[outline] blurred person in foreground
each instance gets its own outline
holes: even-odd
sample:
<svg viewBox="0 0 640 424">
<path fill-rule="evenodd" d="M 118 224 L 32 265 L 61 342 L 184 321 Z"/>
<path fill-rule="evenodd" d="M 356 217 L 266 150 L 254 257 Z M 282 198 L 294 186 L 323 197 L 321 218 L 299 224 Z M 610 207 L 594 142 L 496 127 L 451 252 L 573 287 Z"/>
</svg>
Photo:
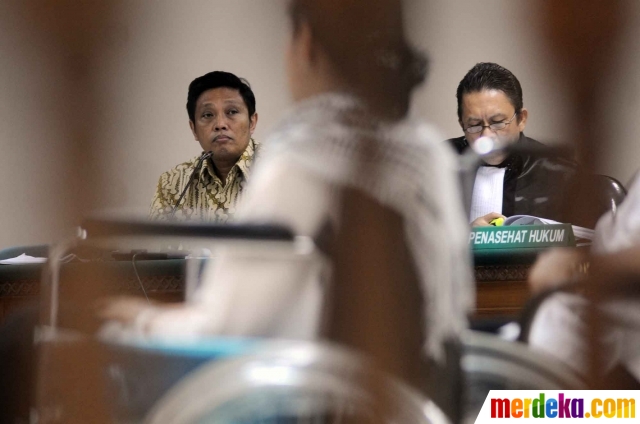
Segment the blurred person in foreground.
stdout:
<svg viewBox="0 0 640 424">
<path fill-rule="evenodd" d="M 569 183 L 578 168 L 574 162 L 561 158 L 547 158 L 525 153 L 502 151 L 486 156 L 476 173 L 470 215 L 471 226 L 487 226 L 492 219 L 517 215 L 531 215 L 565 222 L 562 213 L 562 202 Z M 459 84 L 456 95 L 458 122 L 465 135 L 447 140 L 460 155 L 482 137 L 489 137 L 497 140 L 499 145 L 506 146 L 517 144 L 526 149 L 540 147 L 541 143 L 524 135 L 529 113 L 523 105 L 523 95 L 520 83 L 514 74 L 496 63 L 477 63 L 464 77 Z"/>
<path fill-rule="evenodd" d="M 610 212 L 602 217 L 597 224 L 591 252 L 579 249 L 553 249 L 541 255 L 530 272 L 529 283 L 533 294 L 560 287 L 570 282 L 584 283 L 585 273 L 580 271 L 581 264 L 590 263 L 589 272 L 592 284 L 601 285 L 605 293 L 617 285 L 640 280 L 640 198 L 640 182 L 637 177 L 623 203 L 619 206 L 616 214 Z M 588 373 L 589 351 L 587 316 L 588 299 L 584 296 L 568 293 L 557 293 L 541 305 L 533 320 L 529 335 L 529 343 L 535 349 L 543 350 L 557 357 L 582 374 Z M 600 357 L 603 361 L 602 375 L 606 374 L 617 366 L 623 366 L 640 383 L 640 295 L 635 297 L 621 296 L 609 298 L 600 297 L 603 329 L 599 335 Z"/>
<path fill-rule="evenodd" d="M 466 315 L 473 302 L 473 288 L 467 242 L 468 230 L 461 204 L 454 156 L 430 126 L 407 118 L 411 92 L 425 78 L 426 60 L 407 45 L 403 34 L 399 1 L 378 2 L 375 7 L 365 0 L 324 1 L 294 0 L 289 4 L 293 29 L 287 60 L 290 88 L 296 104 L 268 139 L 254 177 L 238 210 L 237 219 L 242 222 L 282 223 L 298 234 L 317 239 L 328 228 L 337 227 L 343 189 L 355 188 L 397 213 L 404 220 L 404 233 L 425 298 L 424 327 L 431 357 L 442 357 L 442 342 L 466 328 Z M 332 267 L 328 257 L 308 262 L 267 258 L 246 258 L 236 251 L 223 251 L 208 271 L 193 303 L 178 308 L 152 307 L 137 300 L 114 301 L 101 310 L 102 317 L 120 322 L 137 334 L 185 337 L 213 334 L 311 339 L 319 334 L 325 285 L 321 277 Z M 362 173 L 363 163 L 371 173 Z"/>
<path fill-rule="evenodd" d="M 170 219 L 181 194 L 186 187 L 190 186 L 185 196 L 180 202 L 175 213 L 175 220 L 200 220 L 210 222 L 225 222 L 232 217 L 235 212 L 236 204 L 250 176 L 255 156 L 261 145 L 251 138 L 256 127 L 258 119 L 255 96 L 248 82 L 231 73 L 219 71 L 214 71 L 197 78 L 191 82 L 188 92 L 187 107 L 190 128 L 196 141 L 200 144 L 204 152 L 212 152 L 212 157 L 203 161 L 199 160 L 200 156 L 178 165 L 160 176 L 154 198 L 150 210 L 150 218 L 159 220 Z"/>
</svg>

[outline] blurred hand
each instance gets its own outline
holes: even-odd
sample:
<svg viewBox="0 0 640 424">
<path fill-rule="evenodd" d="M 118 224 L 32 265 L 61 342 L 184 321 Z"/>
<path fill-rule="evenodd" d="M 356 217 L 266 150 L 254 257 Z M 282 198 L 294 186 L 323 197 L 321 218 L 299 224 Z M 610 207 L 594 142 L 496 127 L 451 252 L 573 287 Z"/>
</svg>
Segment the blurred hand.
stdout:
<svg viewBox="0 0 640 424">
<path fill-rule="evenodd" d="M 144 299 L 132 297 L 114 297 L 101 300 L 96 307 L 97 310 L 96 315 L 101 319 L 105 321 L 117 321 L 126 324 L 132 324 L 141 312 L 151 307 L 151 305 Z"/>
<path fill-rule="evenodd" d="M 486 215 L 480 217 L 475 220 L 471 223 L 471 228 L 476 227 L 489 226 L 492 220 L 497 218 L 501 218 L 505 219 L 507 218 L 503 215 L 496 212 L 493 212 Z"/>
<path fill-rule="evenodd" d="M 587 257 L 585 252 L 579 249 L 559 248 L 554 248 L 546 251 L 540 254 L 536 262 L 530 271 L 528 281 L 530 288 L 533 294 L 571 282 L 577 279 L 585 276 L 579 272 L 580 265 L 586 261 Z"/>
</svg>

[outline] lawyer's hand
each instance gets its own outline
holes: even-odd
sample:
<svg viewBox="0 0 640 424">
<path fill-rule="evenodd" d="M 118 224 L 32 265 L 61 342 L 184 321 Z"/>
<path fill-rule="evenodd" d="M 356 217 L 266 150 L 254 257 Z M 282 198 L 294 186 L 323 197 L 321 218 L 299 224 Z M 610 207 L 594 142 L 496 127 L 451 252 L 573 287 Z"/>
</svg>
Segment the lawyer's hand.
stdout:
<svg viewBox="0 0 640 424">
<path fill-rule="evenodd" d="M 480 217 L 475 220 L 471 223 L 471 228 L 476 227 L 489 226 L 492 220 L 497 218 L 501 218 L 505 219 L 507 218 L 503 215 L 495 212 L 493 212 L 486 215 Z"/>
</svg>

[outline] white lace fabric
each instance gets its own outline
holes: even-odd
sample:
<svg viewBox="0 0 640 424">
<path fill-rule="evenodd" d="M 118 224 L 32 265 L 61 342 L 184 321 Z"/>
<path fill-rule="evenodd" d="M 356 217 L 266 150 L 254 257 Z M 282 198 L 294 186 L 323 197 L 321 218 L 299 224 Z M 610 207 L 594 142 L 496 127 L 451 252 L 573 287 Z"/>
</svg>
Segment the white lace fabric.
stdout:
<svg viewBox="0 0 640 424">
<path fill-rule="evenodd" d="M 466 315 L 474 303 L 474 289 L 467 241 L 469 228 L 461 205 L 455 159 L 452 154 L 430 126 L 409 119 L 389 124 L 374 120 L 353 97 L 337 94 L 326 94 L 299 104 L 265 142 L 262 165 L 275 158 L 298 164 L 329 184 L 339 187 L 350 187 L 360 190 L 398 213 L 404 219 L 405 233 L 426 297 L 425 323 L 428 336 L 428 352 L 436 358 L 442 357 L 442 343 L 446 338 L 457 335 L 467 326 Z"/>
</svg>

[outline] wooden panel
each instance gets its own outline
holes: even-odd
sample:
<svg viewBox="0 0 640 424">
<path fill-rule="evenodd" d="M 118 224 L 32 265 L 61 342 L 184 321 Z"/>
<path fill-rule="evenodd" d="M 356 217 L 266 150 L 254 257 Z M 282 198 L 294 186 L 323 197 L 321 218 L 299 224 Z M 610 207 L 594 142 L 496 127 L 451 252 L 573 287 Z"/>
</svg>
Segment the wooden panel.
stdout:
<svg viewBox="0 0 640 424">
<path fill-rule="evenodd" d="M 497 265 L 493 266 L 475 266 L 475 275 L 477 283 L 477 306 L 476 315 L 480 317 L 514 317 L 518 315 L 529 296 L 526 281 L 529 269 L 529 265 Z M 35 278 L 0 281 L 0 320 L 13 310 L 25 304 L 37 301 L 39 295 L 40 281 Z M 184 281 L 181 275 L 155 275 L 151 276 L 142 274 L 142 280 L 150 298 L 161 302 L 181 302 L 184 298 Z M 122 294 L 142 296 L 138 281 L 132 274 L 117 282 L 117 291 Z"/>
<path fill-rule="evenodd" d="M 25 305 L 34 304 L 39 300 L 41 283 L 40 278 L 40 272 L 34 272 L 26 266 L 16 265 L 11 265 L 10 273 L 5 270 L 0 279 L 0 322 L 13 311 Z M 149 264 L 141 261 L 139 265 L 140 277 L 150 299 L 161 302 L 180 302 L 184 300 L 184 277 L 181 270 L 168 270 L 172 273 L 163 274 L 149 270 Z M 129 264 L 112 262 L 112 266 L 121 272 L 104 282 L 106 289 L 110 294 L 127 295 L 143 297 L 140 283 L 132 270 L 126 270 Z M 72 292 L 80 291 L 93 284 L 86 284 L 87 281 L 97 281 L 90 275 L 80 282 L 71 280 L 78 280 L 78 272 L 73 272 L 71 276 L 65 275 L 61 295 L 68 300 Z M 68 268 L 85 268 L 87 264 L 69 264 Z M 72 287 L 68 287 L 73 282 Z"/>
<path fill-rule="evenodd" d="M 518 316 L 527 300 L 529 296 L 529 292 L 526 281 L 495 281 L 493 282 L 483 282 L 477 284 L 477 306 L 475 315 L 479 317 Z"/>
<path fill-rule="evenodd" d="M 527 284 L 528 273 L 530 266 L 526 265 L 513 265 L 503 266 L 498 265 L 494 266 L 481 266 L 475 267 L 477 294 L 476 309 L 475 316 L 484 318 L 505 317 L 518 317 L 530 294 Z"/>
</svg>

